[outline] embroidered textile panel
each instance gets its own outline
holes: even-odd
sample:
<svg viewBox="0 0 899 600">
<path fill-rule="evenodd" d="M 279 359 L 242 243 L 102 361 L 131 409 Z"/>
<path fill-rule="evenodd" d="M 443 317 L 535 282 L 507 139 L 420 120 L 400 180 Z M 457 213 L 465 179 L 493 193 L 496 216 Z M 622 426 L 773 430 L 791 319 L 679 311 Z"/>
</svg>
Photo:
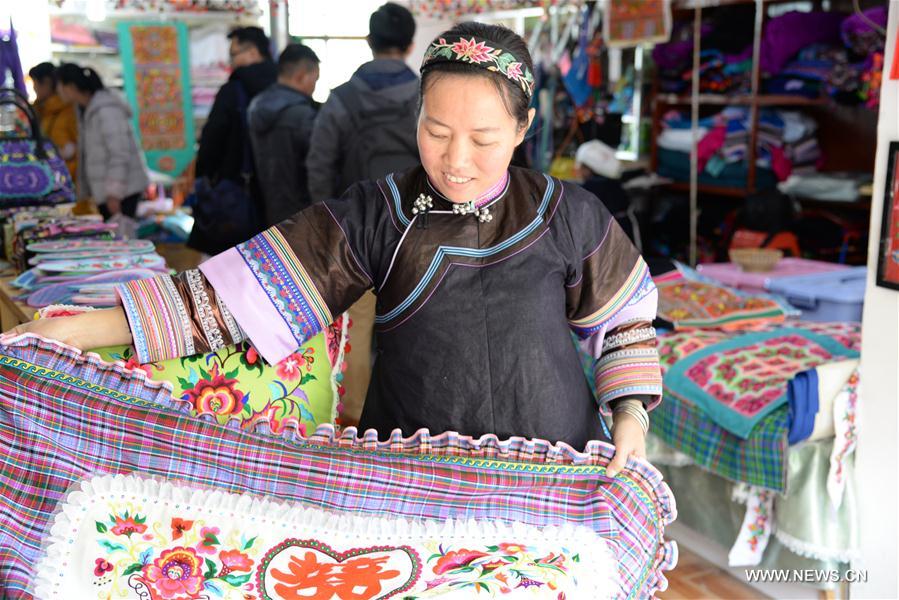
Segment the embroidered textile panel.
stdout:
<svg viewBox="0 0 899 600">
<path fill-rule="evenodd" d="M 671 495 L 652 466 L 632 459 L 624 472 L 611 481 L 603 475 L 614 448 L 594 441 L 580 454 L 565 445 L 515 439 L 501 442 L 491 435 L 478 441 L 448 434 L 432 438 L 424 432 L 405 440 L 397 434 L 380 444 L 374 431 L 359 439 L 351 427 L 338 438 L 329 426 L 299 444 L 233 430 L 172 410 L 169 390 L 138 375 L 55 343 L 25 335 L 8 341 L 0 350 L 0 440 L 7 449 L 0 472 L 0 518 L 11 526 L 0 531 L 0 582 L 12 598 L 28 597 L 34 570 L 54 511 L 74 484 L 96 474 L 142 474 L 239 494 L 246 493 L 313 505 L 320 509 L 434 520 L 454 518 L 501 520 L 537 527 L 578 525 L 614 542 L 620 582 L 616 597 L 643 597 L 665 587 L 663 571 L 674 565 L 677 550 L 663 541 L 663 529 L 676 513 Z"/>
<path fill-rule="evenodd" d="M 779 304 L 771 299 L 761 297 L 757 298 L 733 293 L 725 286 L 690 280 L 680 277 L 656 281 L 659 292 L 659 318 L 673 324 L 676 329 L 711 328 L 718 328 L 726 330 L 750 330 L 773 324 L 785 322 L 786 314 Z"/>
<path fill-rule="evenodd" d="M 150 598 L 198 598 L 202 595 L 249 598 L 396 598 L 413 599 L 502 595 L 511 598 L 533 598 L 535 594 L 597 599 L 612 598 L 618 588 L 618 565 L 611 542 L 585 527 L 535 527 L 491 521 L 411 521 L 385 514 L 380 516 L 350 515 L 277 500 L 236 494 L 136 476 L 97 476 L 76 484 L 57 510 L 48 547 L 38 564 L 34 587 L 39 598 L 64 600 L 100 595 L 111 600 L 148 594 Z"/>
<path fill-rule="evenodd" d="M 684 344 L 695 348 L 690 352 L 679 352 L 670 345 L 663 354 L 665 365 L 664 383 L 666 390 L 683 398 L 688 398 L 713 421 L 744 440 L 763 417 L 787 402 L 787 384 L 797 373 L 828 363 L 859 356 L 860 328 L 858 324 L 833 324 L 855 339 L 847 344 L 838 337 L 820 333 L 800 321 L 785 327 L 771 326 L 770 330 L 744 334 L 708 343 L 719 336 L 703 336 L 700 331 L 689 334 L 674 334 L 670 339 L 672 345 Z M 673 360 L 675 354 L 681 354 L 679 360 Z"/>
</svg>

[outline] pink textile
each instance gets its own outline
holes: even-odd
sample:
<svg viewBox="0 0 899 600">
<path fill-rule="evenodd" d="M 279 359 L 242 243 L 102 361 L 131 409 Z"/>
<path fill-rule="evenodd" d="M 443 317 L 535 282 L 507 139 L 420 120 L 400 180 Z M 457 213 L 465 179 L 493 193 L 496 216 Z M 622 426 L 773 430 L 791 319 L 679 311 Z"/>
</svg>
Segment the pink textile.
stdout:
<svg viewBox="0 0 899 600">
<path fill-rule="evenodd" d="M 276 364 L 296 350 L 297 343 L 287 324 L 276 309 L 237 249 L 232 248 L 204 262 L 199 268 L 214 288 L 259 353 L 270 364 Z"/>
<path fill-rule="evenodd" d="M 717 125 L 699 141 L 697 146 L 698 160 L 698 171 L 702 172 L 708 162 L 723 146 L 726 139 L 726 126 L 722 124 Z"/>
<path fill-rule="evenodd" d="M 771 155 L 771 165 L 776 177 L 777 177 L 778 181 L 784 181 L 789 177 L 792 172 L 793 166 L 791 160 L 787 157 L 782 148 L 778 147 L 773 147 L 770 149 Z"/>
</svg>

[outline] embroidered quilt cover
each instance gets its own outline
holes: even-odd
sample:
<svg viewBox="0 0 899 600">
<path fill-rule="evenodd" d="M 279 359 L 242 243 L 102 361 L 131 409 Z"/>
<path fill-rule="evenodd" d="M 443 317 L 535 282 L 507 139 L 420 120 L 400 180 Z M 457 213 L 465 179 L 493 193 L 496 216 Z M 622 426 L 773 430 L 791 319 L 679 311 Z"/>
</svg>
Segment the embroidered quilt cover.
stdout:
<svg viewBox="0 0 899 600">
<path fill-rule="evenodd" d="M 425 430 L 404 440 L 398 431 L 381 443 L 373 430 L 358 438 L 353 427 L 338 435 L 332 426 L 323 426 L 312 437 L 289 440 L 221 426 L 209 415 L 193 417 L 174 403 L 167 386 L 147 380 L 145 372 L 103 362 L 97 357 L 28 335 L 6 340 L 0 348 L 0 445 L 7 449 L 0 459 L 0 550 L 0 586 L 14 599 L 84 586 L 113 598 L 337 598 L 340 590 L 353 590 L 352 598 L 389 598 L 462 597 L 578 597 L 581 583 L 601 597 L 608 584 L 614 597 L 645 598 L 666 587 L 664 572 L 676 563 L 676 546 L 663 540 L 663 529 L 675 516 L 674 500 L 655 468 L 635 459 L 613 480 L 604 476 L 614 448 L 592 441 L 582 454 L 563 444 L 486 436 L 477 440 L 449 433 L 431 437 Z M 610 552 L 615 571 L 609 580 L 582 565 L 585 555 L 604 556 Z M 273 523 L 252 522 L 261 515 Z M 71 551 L 77 542 L 86 552 Z"/>
<path fill-rule="evenodd" d="M 783 327 L 769 326 L 763 331 L 732 336 L 716 331 L 678 332 L 664 337 L 660 344 L 660 355 L 663 367 L 665 393 L 690 401 L 714 422 L 740 438 L 746 439 L 762 419 L 787 402 L 787 384 L 796 374 L 827 363 L 860 356 L 860 325 L 853 323 L 816 323 L 792 322 Z"/>
<path fill-rule="evenodd" d="M 674 272 L 654 279 L 659 293 L 658 317 L 672 324 L 677 329 L 717 328 L 724 330 L 739 330 L 756 329 L 771 324 L 784 322 L 786 315 L 784 310 L 775 300 L 765 297 L 754 297 L 738 293 L 722 285 L 686 278 L 678 272 Z"/>
</svg>

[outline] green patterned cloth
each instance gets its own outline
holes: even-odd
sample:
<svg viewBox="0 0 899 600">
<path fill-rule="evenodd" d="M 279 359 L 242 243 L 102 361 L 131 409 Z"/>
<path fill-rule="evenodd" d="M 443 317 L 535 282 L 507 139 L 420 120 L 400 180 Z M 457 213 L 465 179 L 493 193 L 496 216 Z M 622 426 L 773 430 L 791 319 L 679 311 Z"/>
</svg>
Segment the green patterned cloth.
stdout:
<svg viewBox="0 0 899 600">
<path fill-rule="evenodd" d="M 325 332 L 314 337 L 295 353 L 274 366 L 268 365 L 246 341 L 208 354 L 139 365 L 130 347 L 99 349 L 98 354 L 106 361 L 124 361 L 128 367 L 143 371 L 150 380 L 167 382 L 173 387 L 173 398 L 183 401 L 190 414 L 212 419 L 223 425 L 233 421 L 240 429 L 279 434 L 297 433 L 304 436 L 313 432 L 319 424 L 334 423 L 340 408 L 339 399 L 343 392 L 342 382 L 347 333 L 343 316 Z"/>
</svg>

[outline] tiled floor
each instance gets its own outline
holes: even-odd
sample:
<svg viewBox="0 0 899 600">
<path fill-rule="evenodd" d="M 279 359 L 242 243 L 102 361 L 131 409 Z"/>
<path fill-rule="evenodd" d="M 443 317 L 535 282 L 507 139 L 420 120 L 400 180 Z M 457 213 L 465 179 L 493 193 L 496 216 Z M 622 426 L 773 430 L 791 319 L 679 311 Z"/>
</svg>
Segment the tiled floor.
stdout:
<svg viewBox="0 0 899 600">
<path fill-rule="evenodd" d="M 679 549 L 679 557 L 678 564 L 674 571 L 667 575 L 669 583 L 669 589 L 657 596 L 662 600 L 762 600 L 768 598 L 734 578 L 724 571 L 681 547 Z"/>
</svg>

